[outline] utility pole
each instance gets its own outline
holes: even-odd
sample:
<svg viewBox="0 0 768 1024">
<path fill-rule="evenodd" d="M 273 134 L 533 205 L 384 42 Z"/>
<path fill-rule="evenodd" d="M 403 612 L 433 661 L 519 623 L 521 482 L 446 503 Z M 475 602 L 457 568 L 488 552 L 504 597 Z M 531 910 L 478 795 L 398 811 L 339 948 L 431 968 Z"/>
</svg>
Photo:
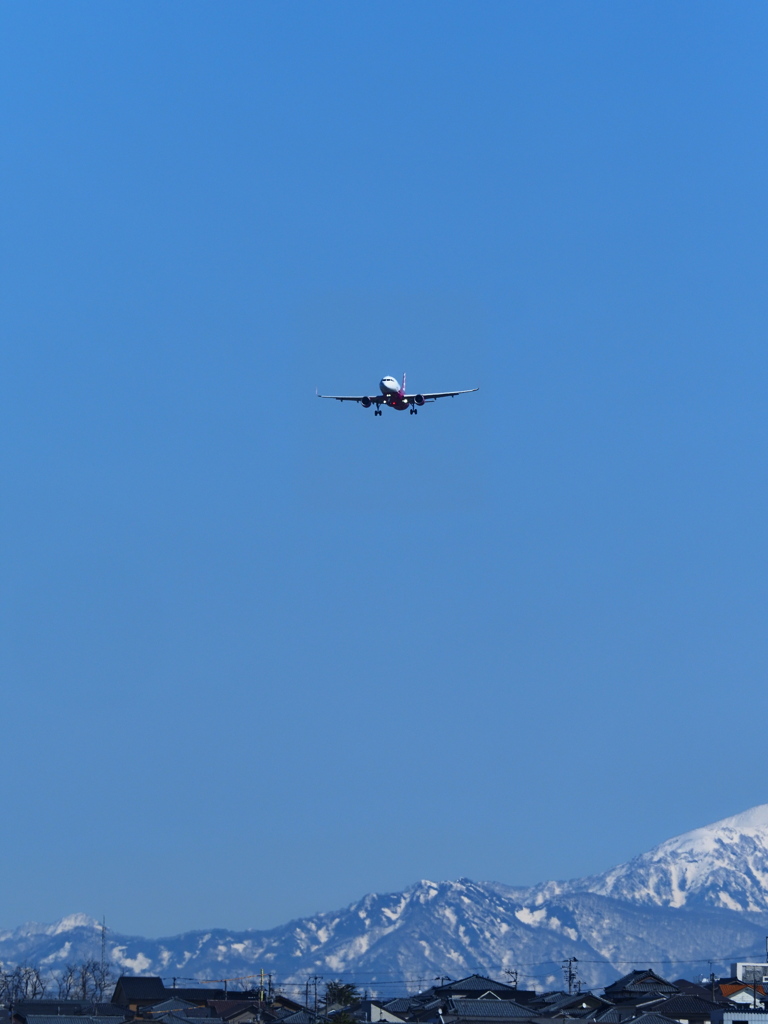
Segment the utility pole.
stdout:
<svg viewBox="0 0 768 1024">
<path fill-rule="evenodd" d="M 503 973 L 509 976 L 510 980 L 510 984 L 513 989 L 517 990 L 518 980 L 518 973 L 517 969 L 504 969 Z"/>
<path fill-rule="evenodd" d="M 579 960 L 575 957 L 570 957 L 563 961 L 562 967 L 565 979 L 567 982 L 569 995 L 573 994 L 573 989 L 577 976 L 577 971 L 574 966 Z"/>
<path fill-rule="evenodd" d="M 101 996 L 103 999 L 103 990 L 106 986 L 106 919 L 105 916 L 101 920 Z"/>
<path fill-rule="evenodd" d="M 318 981 L 322 980 L 322 976 L 315 975 L 310 979 L 314 986 L 314 1013 L 315 1017 L 317 1016 L 318 1008 L 317 985 Z M 326 1007 L 326 1013 L 327 1011 L 327 1005 Z"/>
</svg>

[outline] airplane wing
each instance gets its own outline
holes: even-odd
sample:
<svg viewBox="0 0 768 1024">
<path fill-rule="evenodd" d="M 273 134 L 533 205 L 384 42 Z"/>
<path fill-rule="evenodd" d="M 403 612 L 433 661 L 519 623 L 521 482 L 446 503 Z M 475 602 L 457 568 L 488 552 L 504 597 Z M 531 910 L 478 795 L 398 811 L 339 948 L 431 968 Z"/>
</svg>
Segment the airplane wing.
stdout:
<svg viewBox="0 0 768 1024">
<path fill-rule="evenodd" d="M 446 397 L 453 397 L 460 394 L 469 393 L 479 391 L 479 388 L 469 389 L 451 392 L 435 393 L 423 393 L 421 397 L 423 397 L 425 401 L 432 401 Z M 417 396 L 413 395 L 406 395 L 405 398 L 412 401 Z"/>
<path fill-rule="evenodd" d="M 382 403 L 384 399 L 383 395 L 367 396 L 334 396 L 322 395 L 316 391 L 317 397 L 321 398 L 332 399 L 340 401 L 352 401 L 360 403 L 368 403 L 369 406 L 375 403 L 378 404 Z"/>
</svg>

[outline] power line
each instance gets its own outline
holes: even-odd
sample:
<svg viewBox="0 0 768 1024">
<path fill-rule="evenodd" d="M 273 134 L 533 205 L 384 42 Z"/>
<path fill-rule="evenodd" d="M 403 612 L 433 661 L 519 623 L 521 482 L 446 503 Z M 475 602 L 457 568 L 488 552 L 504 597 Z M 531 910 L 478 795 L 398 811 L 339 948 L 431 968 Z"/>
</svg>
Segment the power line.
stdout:
<svg viewBox="0 0 768 1024">
<path fill-rule="evenodd" d="M 594 959 L 578 958 L 580 964 L 613 965 L 651 965 L 655 966 L 674 965 L 714 964 L 738 961 L 758 954 L 743 952 L 689 959 L 681 959 L 671 956 L 664 959 L 651 960 L 645 958 L 623 959 Z M 428 984 L 435 980 L 432 976 L 395 978 L 387 977 L 377 978 L 377 972 L 354 971 L 356 972 L 334 972 L 334 978 L 353 984 L 365 985 L 370 981 L 378 987 L 387 986 Z M 192 982 L 199 985 L 209 985 L 249 980 L 259 977 L 259 973 L 250 975 L 218 979 L 187 977 L 175 977 L 176 981 Z M 304 980 L 280 982 L 278 987 L 282 989 L 305 989 L 307 981 L 315 986 L 321 978 L 316 975 L 308 975 Z M 561 967 L 563 960 L 552 960 L 518 963 L 518 968 L 534 968 Z M 489 969 L 485 966 L 478 966 L 475 970 L 479 973 Z M 526 972 L 525 976 L 530 979 L 535 979 L 537 975 Z M 166 980 L 171 976 L 167 976 L 162 980 Z"/>
</svg>

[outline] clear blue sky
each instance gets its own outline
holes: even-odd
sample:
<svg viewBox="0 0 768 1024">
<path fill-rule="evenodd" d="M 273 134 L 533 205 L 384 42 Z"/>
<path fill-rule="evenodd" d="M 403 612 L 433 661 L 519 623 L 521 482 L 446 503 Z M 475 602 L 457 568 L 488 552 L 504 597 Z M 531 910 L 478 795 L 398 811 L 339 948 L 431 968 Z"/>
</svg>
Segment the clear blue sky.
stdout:
<svg viewBox="0 0 768 1024">
<path fill-rule="evenodd" d="M 519 883 L 599 871 L 669 836 L 768 799 L 765 771 L 768 560 L 766 489 L 768 9 L 764 3 L 411 3 L 53 2 L 0 7 L 0 189 L 2 216 L 0 403 L 1 627 L 3 791 L 0 924 L 88 911 L 118 930 L 161 934 L 198 926 L 264 927 L 418 880 L 465 876 Z M 413 390 L 483 389 L 412 416 L 317 401 L 313 389 L 357 394 L 406 369 Z"/>
</svg>

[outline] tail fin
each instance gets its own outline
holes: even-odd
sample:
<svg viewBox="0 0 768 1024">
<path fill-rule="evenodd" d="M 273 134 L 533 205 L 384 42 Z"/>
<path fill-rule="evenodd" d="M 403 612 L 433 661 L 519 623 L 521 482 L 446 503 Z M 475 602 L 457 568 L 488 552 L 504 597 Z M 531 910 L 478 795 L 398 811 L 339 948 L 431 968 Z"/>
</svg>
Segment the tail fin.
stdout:
<svg viewBox="0 0 768 1024">
<path fill-rule="evenodd" d="M 406 374 L 404 371 L 403 375 L 402 384 L 402 394 L 404 395 L 406 391 Z"/>
</svg>

